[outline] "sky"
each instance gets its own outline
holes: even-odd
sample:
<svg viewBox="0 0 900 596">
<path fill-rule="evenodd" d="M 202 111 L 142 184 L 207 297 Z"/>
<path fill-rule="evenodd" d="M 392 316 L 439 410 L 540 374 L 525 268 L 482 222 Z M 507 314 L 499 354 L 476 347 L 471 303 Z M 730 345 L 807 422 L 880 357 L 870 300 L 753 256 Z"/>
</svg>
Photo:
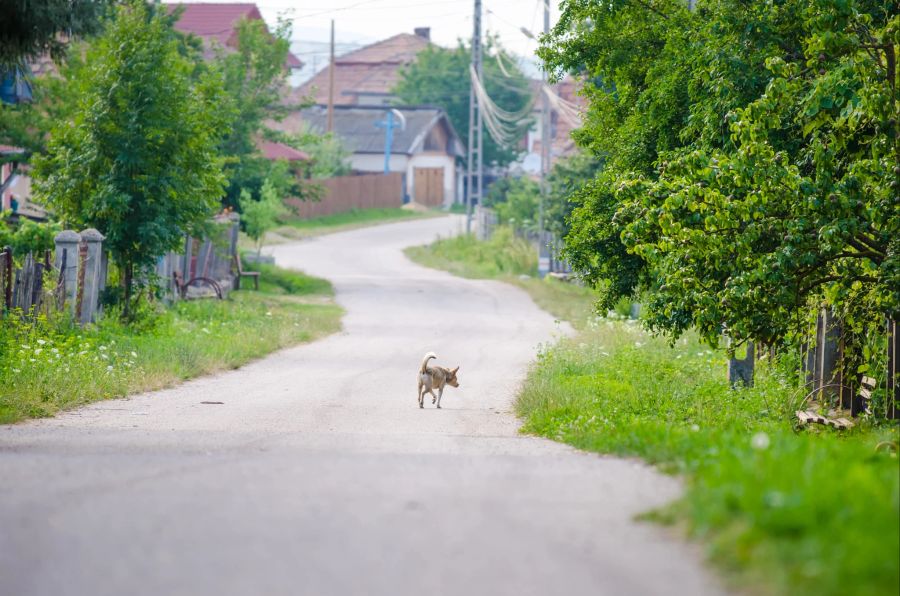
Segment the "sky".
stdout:
<svg viewBox="0 0 900 596">
<path fill-rule="evenodd" d="M 313 74 L 313 64 L 319 71 L 328 61 L 328 44 L 331 19 L 335 21 L 337 54 L 343 53 L 402 32 L 412 33 L 415 27 L 431 27 L 431 40 L 440 45 L 449 46 L 455 45 L 458 38 L 472 38 L 474 0 L 259 0 L 257 4 L 267 22 L 274 23 L 279 14 L 291 19 L 293 24 L 293 38 L 292 51 L 308 65 L 299 76 L 306 79 Z M 482 0 L 482 31 L 497 34 L 503 46 L 513 53 L 531 62 L 522 64 L 529 75 L 539 76 L 533 58 L 537 43 L 520 32 L 521 27 L 539 33 L 543 28 L 542 0 Z M 557 0 L 551 0 L 551 27 L 558 17 Z"/>
</svg>

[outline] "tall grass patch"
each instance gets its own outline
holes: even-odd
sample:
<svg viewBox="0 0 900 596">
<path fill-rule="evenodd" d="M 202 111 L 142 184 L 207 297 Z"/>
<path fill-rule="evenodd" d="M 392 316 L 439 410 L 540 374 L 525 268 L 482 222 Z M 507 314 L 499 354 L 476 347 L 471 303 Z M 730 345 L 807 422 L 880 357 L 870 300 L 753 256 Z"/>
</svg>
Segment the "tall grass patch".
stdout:
<svg viewBox="0 0 900 596">
<path fill-rule="evenodd" d="M 179 302 L 169 308 L 146 314 L 137 325 L 125 325 L 112 313 L 94 325 L 81 328 L 64 319 L 27 321 L 14 313 L 0 320 L 0 424 L 52 415 L 61 410 L 92 402 L 165 387 L 196 376 L 236 367 L 281 348 L 314 339 L 339 330 L 342 310 L 330 301 L 333 291 L 327 281 L 272 267 L 263 272 L 260 292 L 244 290 L 232 293 L 227 300 L 196 300 Z"/>
<path fill-rule="evenodd" d="M 712 559 L 729 570 L 731 579 L 766 592 L 783 594 L 858 595 L 897 594 L 900 584 L 900 467 L 887 442 L 897 443 L 897 428 L 864 421 L 845 433 L 821 429 L 795 432 L 792 421 L 795 383 L 773 363 L 761 362 L 754 388 L 731 390 L 727 385 L 725 355 L 686 337 L 672 346 L 645 333 L 634 322 L 596 321 L 581 334 L 543 352 L 533 367 L 516 408 L 525 421 L 523 430 L 589 450 L 641 458 L 687 476 L 687 494 L 670 508 L 654 515 L 660 520 L 683 521 L 692 535 L 706 540 Z"/>
</svg>

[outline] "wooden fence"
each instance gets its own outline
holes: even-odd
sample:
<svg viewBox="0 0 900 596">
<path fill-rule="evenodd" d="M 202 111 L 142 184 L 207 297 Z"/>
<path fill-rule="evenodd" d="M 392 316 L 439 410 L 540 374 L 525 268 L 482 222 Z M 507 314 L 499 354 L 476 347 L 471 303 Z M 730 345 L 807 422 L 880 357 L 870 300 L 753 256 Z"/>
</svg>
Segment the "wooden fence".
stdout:
<svg viewBox="0 0 900 596">
<path fill-rule="evenodd" d="M 320 201 L 302 201 L 298 199 L 287 199 L 286 203 L 294 210 L 299 218 L 304 219 L 346 212 L 356 209 L 401 207 L 403 203 L 404 187 L 403 174 L 394 172 L 386 174 L 372 174 L 353 176 L 343 176 L 311 181 L 322 186 L 325 190 L 324 195 Z"/>
<path fill-rule="evenodd" d="M 65 278 L 56 272 L 51 262 L 51 251 L 45 251 L 42 258 L 36 259 L 32 253 L 27 253 L 20 269 L 14 266 L 12 248 L 6 247 L 0 251 L 0 312 L 0 316 L 18 310 L 28 316 L 41 311 L 62 310 L 65 299 Z M 54 286 L 49 288 L 45 287 L 45 276 L 49 273 L 55 282 Z"/>
</svg>

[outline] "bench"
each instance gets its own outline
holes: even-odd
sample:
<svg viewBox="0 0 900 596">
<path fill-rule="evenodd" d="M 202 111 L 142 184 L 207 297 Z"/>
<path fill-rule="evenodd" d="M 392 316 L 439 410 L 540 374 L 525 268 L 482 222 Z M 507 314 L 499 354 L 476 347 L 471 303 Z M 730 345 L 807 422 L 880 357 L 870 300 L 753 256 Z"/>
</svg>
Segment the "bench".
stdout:
<svg viewBox="0 0 900 596">
<path fill-rule="evenodd" d="M 236 274 L 235 283 L 235 289 L 239 290 L 241 287 L 241 279 L 245 277 L 253 278 L 255 290 L 259 291 L 259 279 L 260 273 L 252 271 L 244 271 L 242 265 L 241 260 L 238 254 L 233 254 L 233 260 L 235 267 Z"/>
<path fill-rule="evenodd" d="M 813 410 L 799 410 L 795 412 L 798 422 L 801 427 L 813 423 L 832 427 L 838 430 L 844 430 L 850 428 L 855 425 L 847 417 L 838 417 L 838 412 L 829 412 L 829 416 L 824 416 Z M 867 414 L 871 414 L 871 401 L 872 391 L 876 388 L 877 382 L 873 377 L 862 376 L 860 380 L 860 386 L 857 396 L 862 405 L 863 412 Z M 848 412 L 845 409 L 843 413 Z"/>
</svg>

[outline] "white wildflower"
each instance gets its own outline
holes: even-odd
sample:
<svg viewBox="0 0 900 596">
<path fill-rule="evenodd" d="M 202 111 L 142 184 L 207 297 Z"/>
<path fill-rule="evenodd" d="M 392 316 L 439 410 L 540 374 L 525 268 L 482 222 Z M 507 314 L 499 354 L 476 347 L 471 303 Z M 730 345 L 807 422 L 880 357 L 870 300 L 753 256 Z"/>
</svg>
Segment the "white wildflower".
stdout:
<svg viewBox="0 0 900 596">
<path fill-rule="evenodd" d="M 754 435 L 751 440 L 751 445 L 754 449 L 759 450 L 764 450 L 768 448 L 770 444 L 770 439 L 768 435 L 763 432 L 759 432 Z"/>
<path fill-rule="evenodd" d="M 47 343 L 46 341 L 42 339 L 37 339 L 36 342 L 37 344 L 42 346 L 46 344 Z"/>
</svg>

